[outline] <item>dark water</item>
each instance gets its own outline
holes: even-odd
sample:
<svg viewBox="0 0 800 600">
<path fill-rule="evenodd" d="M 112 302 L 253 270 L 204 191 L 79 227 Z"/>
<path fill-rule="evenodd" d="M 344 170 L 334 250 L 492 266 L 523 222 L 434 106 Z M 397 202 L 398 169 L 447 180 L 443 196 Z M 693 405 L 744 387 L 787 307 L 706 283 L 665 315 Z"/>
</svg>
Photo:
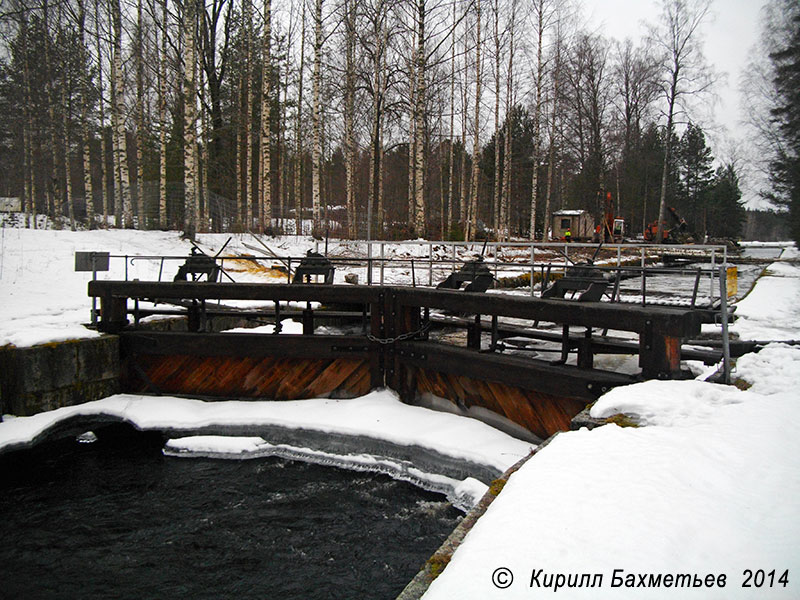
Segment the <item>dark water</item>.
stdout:
<svg viewBox="0 0 800 600">
<path fill-rule="evenodd" d="M 22 456 L 16 455 L 0 461 L 0 598 L 132 598 L 393 599 L 456 525 L 461 515 L 440 497 L 389 478 L 276 459 L 237 461 L 168 458 L 162 455 L 160 437 L 116 433 L 93 444 L 62 443 Z"/>
</svg>

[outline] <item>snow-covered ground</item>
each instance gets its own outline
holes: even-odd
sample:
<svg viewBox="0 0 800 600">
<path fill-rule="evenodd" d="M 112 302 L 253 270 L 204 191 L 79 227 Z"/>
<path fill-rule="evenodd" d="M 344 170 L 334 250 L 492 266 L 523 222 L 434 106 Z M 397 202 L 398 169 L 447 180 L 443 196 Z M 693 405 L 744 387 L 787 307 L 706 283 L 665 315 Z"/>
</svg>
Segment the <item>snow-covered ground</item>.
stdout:
<svg viewBox="0 0 800 600">
<path fill-rule="evenodd" d="M 604 427 L 561 434 L 522 467 L 511 478 L 426 594 L 425 599 L 529 598 L 556 592 L 565 598 L 800 598 L 800 418 L 796 409 L 800 394 L 800 347 L 776 343 L 739 359 L 734 373 L 745 390 L 699 381 L 649 382 L 616 389 L 598 400 L 591 413 L 598 418 L 622 412 L 633 416 L 644 426 L 637 428 Z M 24 345 L 92 334 L 80 326 L 89 317 L 86 284 L 92 274 L 73 272 L 74 250 L 107 251 L 124 255 L 188 254 L 191 246 L 170 232 L 25 232 L 3 229 L 0 275 L 0 344 Z M 286 403 L 247 403 L 247 407 L 187 400 L 167 401 L 158 410 L 148 398 L 118 396 L 91 404 L 144 427 L 195 429 L 201 424 L 240 418 L 238 423 L 277 419 L 289 426 L 330 431 L 352 426 L 352 414 L 370 414 L 358 422 L 357 433 L 411 445 L 429 446 L 443 453 L 505 468 L 526 452 L 528 446 L 502 435 L 496 444 L 460 428 L 473 420 L 448 415 L 448 423 L 425 430 L 412 417 L 397 419 L 393 410 L 425 410 L 402 405 L 385 392 L 357 400 Z M 733 331 L 747 340 L 800 340 L 800 268 L 790 263 L 772 264 L 751 293 L 740 302 Z M 173 443 L 170 450 L 242 454 L 270 451 L 268 439 L 250 436 L 246 439 L 196 438 Z M 0 423 L 0 439 L 11 445 L 37 436 L 55 419 L 94 408 L 86 405 Z M 156 279 L 161 265 L 156 261 L 128 260 L 128 278 Z M 229 236 L 200 236 L 205 250 L 216 252 Z M 312 240 L 301 238 L 285 253 L 298 256 L 314 246 Z M 247 281 L 273 275 L 241 268 L 233 275 Z M 112 260 L 113 271 L 103 278 L 123 278 L 125 262 Z M 244 237 L 232 240 L 232 252 L 248 251 Z M 798 256 L 795 248 L 786 248 L 784 255 Z M 170 280 L 179 263 L 173 264 L 166 278 Z M 280 416 L 260 410 L 286 410 Z M 504 444 L 522 444 L 509 451 Z"/>
<path fill-rule="evenodd" d="M 455 553 L 449 565 L 424 596 L 425 600 L 451 599 L 530 598 L 557 592 L 561 598 L 698 598 L 743 599 L 800 598 L 800 378 L 800 347 L 773 343 L 759 353 L 740 357 L 734 375 L 751 385 L 747 390 L 699 381 L 653 381 L 615 389 L 601 398 L 590 411 L 597 418 L 622 413 L 632 415 L 644 425 L 636 429 L 613 425 L 561 434 L 516 472 Z M 734 330 L 745 339 L 798 339 L 800 319 L 800 268 L 782 263 L 771 266 L 740 305 Z"/>
</svg>

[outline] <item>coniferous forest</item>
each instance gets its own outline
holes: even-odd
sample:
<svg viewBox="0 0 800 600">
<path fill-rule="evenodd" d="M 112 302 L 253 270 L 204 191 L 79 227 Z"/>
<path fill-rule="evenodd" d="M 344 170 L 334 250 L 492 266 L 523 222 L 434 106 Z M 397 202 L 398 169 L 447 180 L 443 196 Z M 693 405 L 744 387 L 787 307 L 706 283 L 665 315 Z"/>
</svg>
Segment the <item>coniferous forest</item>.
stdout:
<svg viewBox="0 0 800 600">
<path fill-rule="evenodd" d="M 548 239 L 548 216 L 558 209 L 587 209 L 599 219 L 601 190 L 612 193 L 615 213 L 624 218 L 631 237 L 651 223 L 669 219 L 669 206 L 685 218 L 697 240 L 740 236 L 746 219 L 740 186 L 745 170 L 740 162 L 717 159 L 698 108 L 709 102 L 716 76 L 702 57 L 702 24 L 709 18 L 710 0 L 663 0 L 646 38 L 619 42 L 581 28 L 580 8 L 567 0 L 5 0 L 0 7 L 0 197 L 18 198 L 21 213 L 44 214 L 66 226 L 213 231 L 322 234 L 375 239 Z M 778 210 L 789 210 L 795 239 L 800 238 L 799 111 L 800 11 L 792 0 L 770 0 L 750 77 L 752 126 L 771 185 L 761 192 Z"/>
</svg>

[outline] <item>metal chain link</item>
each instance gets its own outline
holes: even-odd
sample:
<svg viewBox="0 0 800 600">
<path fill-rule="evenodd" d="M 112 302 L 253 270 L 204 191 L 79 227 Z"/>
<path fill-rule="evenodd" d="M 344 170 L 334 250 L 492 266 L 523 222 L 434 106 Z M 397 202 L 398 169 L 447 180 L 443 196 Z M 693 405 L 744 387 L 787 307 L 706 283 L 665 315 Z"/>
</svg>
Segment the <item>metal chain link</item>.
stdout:
<svg viewBox="0 0 800 600">
<path fill-rule="evenodd" d="M 399 341 L 403 341 L 417 337 L 417 336 L 426 334 L 430 330 L 431 324 L 429 320 L 422 327 L 417 330 L 401 334 L 393 338 L 379 338 L 371 334 L 367 334 L 367 339 L 372 342 L 378 343 L 382 345 L 390 345 Z"/>
</svg>

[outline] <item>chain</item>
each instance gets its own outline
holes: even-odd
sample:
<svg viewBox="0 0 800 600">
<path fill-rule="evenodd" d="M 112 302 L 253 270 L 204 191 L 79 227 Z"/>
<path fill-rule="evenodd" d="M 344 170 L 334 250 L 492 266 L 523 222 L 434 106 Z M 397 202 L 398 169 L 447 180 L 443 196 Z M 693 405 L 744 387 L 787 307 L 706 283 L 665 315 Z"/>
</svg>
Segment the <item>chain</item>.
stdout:
<svg viewBox="0 0 800 600">
<path fill-rule="evenodd" d="M 431 325 L 430 321 L 427 321 L 422 327 L 414 331 L 401 334 L 393 338 L 379 338 L 371 334 L 367 334 L 367 339 L 372 342 L 378 343 L 382 345 L 390 345 L 399 341 L 403 341 L 411 339 L 421 335 L 427 334 L 430 329 Z"/>
</svg>

